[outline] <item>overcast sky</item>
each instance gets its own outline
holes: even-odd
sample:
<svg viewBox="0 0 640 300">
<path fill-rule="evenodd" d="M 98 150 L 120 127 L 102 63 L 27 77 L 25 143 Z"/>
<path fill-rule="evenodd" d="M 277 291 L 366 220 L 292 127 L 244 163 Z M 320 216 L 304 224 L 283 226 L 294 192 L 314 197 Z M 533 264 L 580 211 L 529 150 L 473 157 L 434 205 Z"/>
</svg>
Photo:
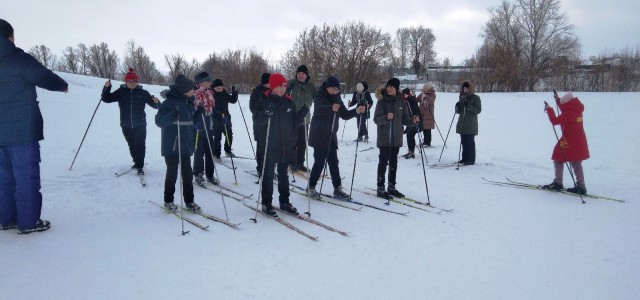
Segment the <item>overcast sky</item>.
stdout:
<svg viewBox="0 0 640 300">
<path fill-rule="evenodd" d="M 447 1 L 418 0 L 388 1 L 371 0 L 367 1 L 268 1 L 142 0 L 138 1 L 48 0 L 0 0 L 0 17 L 10 22 L 15 30 L 16 44 L 26 51 L 36 45 L 44 44 L 60 57 L 63 48 L 81 43 L 88 45 L 104 42 L 122 58 L 127 41 L 134 40 L 138 46 L 142 46 L 161 71 L 167 69 L 163 59 L 164 54 L 177 53 L 202 61 L 211 53 L 228 49 L 254 47 L 275 63 L 293 44 L 298 34 L 304 30 L 323 23 L 340 24 L 349 21 L 360 21 L 394 35 L 398 28 L 421 25 L 432 29 L 436 37 L 435 48 L 439 61 L 448 56 L 456 65 L 472 55 L 481 43 L 480 32 L 488 17 L 487 9 L 498 5 L 502 0 L 469 0 Z M 596 1 L 590 0 L 563 0 L 562 8 L 576 28 L 576 32 L 582 45 L 582 57 L 600 54 L 604 50 L 619 50 L 629 47 L 634 49 L 640 45 L 640 0 L 624 0 Z"/>
</svg>

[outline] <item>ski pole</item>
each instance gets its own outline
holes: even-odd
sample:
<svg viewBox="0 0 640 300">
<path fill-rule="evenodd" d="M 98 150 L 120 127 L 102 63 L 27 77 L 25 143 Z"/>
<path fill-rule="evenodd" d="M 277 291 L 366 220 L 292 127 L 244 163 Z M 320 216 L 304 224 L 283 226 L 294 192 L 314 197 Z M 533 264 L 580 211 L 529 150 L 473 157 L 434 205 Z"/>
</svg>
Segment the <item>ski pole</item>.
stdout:
<svg viewBox="0 0 640 300">
<path fill-rule="evenodd" d="M 227 120 L 224 114 L 225 113 L 222 113 L 223 121 L 223 126 L 225 130 L 225 135 L 226 145 L 230 146 L 229 147 L 229 150 L 231 150 L 231 144 L 229 139 L 227 123 Z M 233 156 L 235 155 L 230 151 L 228 151 L 232 154 L 230 156 L 232 164 L 232 169 L 234 176 L 234 181 L 235 179 L 234 185 L 238 185 L 234 161 Z"/>
<path fill-rule="evenodd" d="M 462 133 L 460 136 L 461 140 L 460 138 L 459 154 L 457 164 L 456 170 L 459 170 L 461 157 L 462 141 Z"/>
<path fill-rule="evenodd" d="M 444 142 L 445 146 L 448 139 L 449 134 L 452 127 L 453 122 L 455 118 L 455 113 L 456 115 L 455 109 L 454 112 L 451 123 L 449 128 L 445 140 L 444 138 Z M 441 160 L 442 155 L 445 147 L 443 145 L 443 150 L 442 148 L 441 153 L 438 162 L 442 161 Z"/>
<path fill-rule="evenodd" d="M 575 180 L 572 169 L 570 167 L 567 159 L 566 158 L 564 151 L 562 147 L 557 133 L 555 127 L 552 122 L 552 124 L 551 125 L 553 129 L 556 140 L 558 144 L 558 146 L 561 151 L 565 164 L 567 167 L 571 176 L 574 186 L 577 186 L 576 180 Z M 581 194 L 578 194 L 583 204 L 585 204 L 586 203 L 583 198 Z M 545 100 L 545 108 L 549 106 L 547 102 Z"/>
<path fill-rule="evenodd" d="M 79 153 L 87 134 L 90 127 L 97 111 L 100 104 L 102 102 L 100 98 L 88 125 L 86 129 L 80 144 L 72 162 L 69 168 L 69 170 L 71 170 Z"/>
<path fill-rule="evenodd" d="M 204 115 L 201 114 L 201 116 L 202 120 L 209 149 L 208 151 L 211 158 L 213 168 L 215 177 L 218 182 L 218 187 L 226 217 L 227 221 L 229 220 L 226 204 L 222 189 L 220 185 L 220 178 L 217 169 L 215 165 L 215 161 L 212 149 L 213 149 L 208 130 L 206 124 L 205 120 Z"/>
<path fill-rule="evenodd" d="M 249 220 L 255 222 L 253 223 L 257 223 L 257 218 L 259 207 L 260 202 L 262 194 L 263 180 L 265 172 L 266 160 L 268 151 L 269 137 L 271 121 L 271 115 L 269 115 L 267 123 L 267 130 L 265 142 L 265 149 L 263 157 L 263 162 L 262 171 L 260 175 L 259 182 L 259 191 L 256 203 L 256 212 L 254 218 Z M 269 170 L 272 172 L 273 170 L 274 169 Z"/>
<path fill-rule="evenodd" d="M 250 143 L 250 144 L 255 158 L 256 154 L 255 150 L 253 146 L 253 144 L 250 133 L 249 132 L 245 117 L 243 111 L 243 110 L 238 98 L 238 105 L 240 109 L 240 110 L 243 120 Z"/>
<path fill-rule="evenodd" d="M 309 169 L 309 163 L 308 146 L 309 142 L 308 140 L 307 125 L 306 117 L 305 115 L 304 121 L 305 131 L 304 129 L 306 147 L 305 148 L 305 154 L 307 158 L 305 161 L 306 167 L 308 171 Z M 308 211 L 304 213 L 307 214 L 310 218 L 311 214 L 311 198 L 309 195 L 309 186 L 307 183 L 306 193 L 307 191 L 308 205 Z"/>
<path fill-rule="evenodd" d="M 356 140 L 356 146 L 355 150 L 354 163 L 353 167 L 351 183 L 349 196 L 351 197 L 352 195 L 354 181 L 355 175 L 356 166 L 357 162 L 358 148 L 359 144 L 359 140 L 360 139 Z M 359 129 L 363 122 L 362 123 L 363 120 L 362 115 L 359 119 L 358 128 Z"/>
<path fill-rule="evenodd" d="M 422 150 L 424 149 L 421 149 L 420 154 L 421 154 L 421 158 L 423 173 L 424 180 L 425 184 L 427 199 L 427 205 L 431 206 L 430 205 L 430 199 L 428 186 L 426 174 L 425 165 L 426 154 Z M 418 135 L 419 140 L 422 144 L 422 140 L 419 133 Z M 416 130 L 419 130 L 419 127 L 416 123 Z"/>
<path fill-rule="evenodd" d="M 328 147 L 327 152 L 327 156 L 326 154 L 324 165 L 319 191 L 320 195 L 322 193 L 322 189 L 325 175 L 326 175 L 326 171 L 328 163 L 328 159 L 331 149 L 332 140 L 334 127 L 335 127 L 337 112 L 334 112 L 330 134 Z"/>
<path fill-rule="evenodd" d="M 190 232 L 184 230 L 184 208 L 183 185 L 182 163 L 181 148 L 181 135 L 180 131 L 181 131 L 180 115 L 179 113 L 177 123 L 177 128 L 178 142 L 177 140 L 178 148 L 178 171 L 180 174 L 180 199 L 181 197 L 180 215 L 182 226 L 182 235 L 185 235 Z M 176 110 L 180 113 L 180 106 L 176 106 Z"/>
<path fill-rule="evenodd" d="M 345 129 L 346 129 L 346 124 L 347 120 L 344 121 L 342 136 L 341 137 L 341 141 L 343 141 Z"/>
</svg>

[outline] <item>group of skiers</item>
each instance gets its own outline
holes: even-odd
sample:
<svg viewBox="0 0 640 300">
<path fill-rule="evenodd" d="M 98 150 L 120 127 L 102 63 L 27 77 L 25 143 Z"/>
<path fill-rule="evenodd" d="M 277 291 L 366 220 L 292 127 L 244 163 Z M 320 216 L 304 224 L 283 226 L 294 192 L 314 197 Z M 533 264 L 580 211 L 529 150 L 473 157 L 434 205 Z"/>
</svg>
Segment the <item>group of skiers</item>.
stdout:
<svg viewBox="0 0 640 300">
<path fill-rule="evenodd" d="M 306 65 L 299 65 L 294 79 L 288 80 L 281 74 L 263 73 L 250 98 L 254 137 L 257 145 L 256 170 L 260 178 L 262 211 L 269 215 L 276 215 L 272 202 L 274 175 L 278 178 L 279 208 L 285 212 L 295 214 L 297 210 L 289 201 L 288 171 L 308 172 L 305 164 L 307 145 L 313 148 L 313 161 L 307 189 L 310 197 L 317 197 L 316 185 L 324 169 L 328 167 L 336 199 L 349 199 L 342 186 L 339 168 L 337 133 L 340 119 L 357 118 L 358 142 L 368 141 L 370 110 L 374 104 L 365 81 L 358 83 L 348 109 L 340 98 L 340 80 L 334 76 L 327 77 L 319 88 L 315 88 Z M 233 135 L 229 104 L 237 103 L 238 93 L 234 85 L 228 93 L 221 79 L 214 79 L 206 72 L 197 73 L 192 80 L 179 74 L 169 89 L 162 92 L 163 102 L 138 85 L 139 78 L 132 68 L 124 76 L 125 83 L 111 93 L 111 82 L 107 80 L 102 91 L 102 102 L 118 102 L 120 109 L 120 125 L 133 162 L 132 169 L 144 176 L 146 125 L 145 105 L 157 109 L 155 124 L 161 128 L 161 152 L 166 164 L 164 199 L 166 210 L 175 211 L 174 197 L 179 165 L 183 184 L 182 192 L 187 211 L 199 212 L 200 208 L 194 201 L 193 182 L 219 184 L 214 172 L 215 161 L 220 161 L 222 138 L 226 157 L 236 157 L 232 151 Z M 35 92 L 36 86 L 49 90 L 67 92 L 68 83 L 15 46 L 13 29 L 9 23 L 0 18 L 0 106 L 3 112 L 0 116 L 0 230 L 17 228 L 20 234 L 50 229 L 50 222 L 40 219 L 42 200 L 40 189 L 40 156 L 39 141 L 43 139 L 43 124 Z M 397 161 L 405 130 L 409 149 L 404 158 L 415 158 L 415 135 L 423 136 L 421 147 L 431 147 L 431 131 L 435 124 L 436 85 L 426 83 L 417 99 L 410 89 L 400 90 L 400 80 L 392 78 L 375 90 L 376 101 L 372 119 L 377 128 L 376 145 L 379 149 L 377 176 L 377 196 L 384 198 L 405 196 L 396 188 Z M 561 125 L 562 133 L 552 155 L 555 169 L 555 180 L 544 188 L 554 190 L 562 190 L 563 163 L 569 162 L 576 174 L 576 186 L 568 191 L 586 195 L 586 190 L 581 161 L 590 158 L 581 115 L 585 108 L 576 96 L 568 93 L 561 97 L 554 96 L 561 113 L 557 117 L 552 107 L 545 106 L 552 125 Z M 478 115 L 481 111 L 481 102 L 471 81 L 463 81 L 454 112 L 459 115 L 456 130 L 460 135 L 461 157 L 459 163 L 472 166 L 476 160 L 475 137 L 478 133 Z M 313 104 L 313 117 L 308 113 Z M 193 169 L 190 160 L 194 154 Z"/>
</svg>

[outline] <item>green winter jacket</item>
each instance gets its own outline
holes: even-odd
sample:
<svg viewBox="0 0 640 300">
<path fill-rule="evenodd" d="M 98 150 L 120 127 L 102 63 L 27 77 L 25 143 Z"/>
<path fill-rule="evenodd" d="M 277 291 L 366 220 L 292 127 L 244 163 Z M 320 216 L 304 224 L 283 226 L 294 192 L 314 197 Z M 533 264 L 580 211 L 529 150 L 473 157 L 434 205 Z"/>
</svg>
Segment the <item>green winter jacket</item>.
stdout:
<svg viewBox="0 0 640 300">
<path fill-rule="evenodd" d="M 469 134 L 478 135 L 478 115 L 481 111 L 481 100 L 479 96 L 475 94 L 475 86 L 470 81 L 463 81 L 469 83 L 469 93 L 465 95 L 461 93 L 459 101 L 455 104 L 456 112 L 459 116 L 456 128 L 456 133 L 461 134 Z M 462 92 L 462 84 L 460 89 Z"/>
<path fill-rule="evenodd" d="M 312 81 L 310 81 L 310 77 L 308 76 L 304 83 L 301 83 L 294 78 L 288 82 L 287 92 L 293 100 L 297 108 L 300 109 L 305 104 L 310 109 L 313 102 L 313 99 L 316 92 L 316 88 Z M 311 116 L 308 113 L 305 119 L 305 123 L 309 124 Z"/>
</svg>

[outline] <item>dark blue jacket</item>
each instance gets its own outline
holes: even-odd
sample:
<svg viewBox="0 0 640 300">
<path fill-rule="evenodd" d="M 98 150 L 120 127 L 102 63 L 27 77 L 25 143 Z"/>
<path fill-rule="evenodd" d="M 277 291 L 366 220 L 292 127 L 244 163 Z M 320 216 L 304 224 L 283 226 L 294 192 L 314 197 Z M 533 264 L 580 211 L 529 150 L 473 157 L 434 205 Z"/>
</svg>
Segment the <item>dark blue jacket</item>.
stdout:
<svg viewBox="0 0 640 300">
<path fill-rule="evenodd" d="M 257 115 L 256 119 L 258 135 L 266 138 L 269 119 L 271 123 L 268 135 L 267 159 L 279 163 L 293 163 L 295 160 L 295 146 L 297 138 L 298 127 L 304 124 L 304 116 L 296 110 L 296 105 L 288 95 L 281 97 L 271 94 L 267 90 L 265 98 L 257 103 L 256 110 Z M 271 107 L 274 114 L 270 117 L 263 113 Z"/>
<path fill-rule="evenodd" d="M 228 109 L 229 103 L 233 104 L 238 102 L 238 92 L 234 91 L 230 95 L 225 88 L 222 92 L 215 92 L 214 90 L 215 105 L 213 113 L 214 119 L 214 126 L 222 126 L 225 120 L 228 127 L 232 127 L 231 120 L 231 116 Z"/>
<path fill-rule="evenodd" d="M 117 90 L 111 93 L 111 86 L 103 88 L 101 98 L 106 103 L 118 102 L 120 110 L 120 126 L 122 127 L 133 128 L 147 125 L 146 121 L 145 104 L 157 110 L 161 103 L 154 103 L 150 94 L 139 85 L 135 89 L 130 89 L 123 83 Z"/>
<path fill-rule="evenodd" d="M 317 147 L 327 149 L 331 140 L 331 145 L 337 146 L 337 133 L 339 126 L 339 118 L 346 120 L 353 118 L 357 115 L 355 109 L 347 110 L 341 98 L 339 93 L 335 95 L 330 95 L 323 84 L 318 90 L 314 97 L 313 104 L 314 110 L 309 129 L 309 146 L 316 148 Z M 340 107 L 337 113 L 332 112 L 332 108 L 333 104 L 340 104 Z M 333 132 L 331 131 L 332 127 L 332 120 L 333 122 Z"/>
<path fill-rule="evenodd" d="M 357 91 L 353 93 L 352 100 L 350 101 L 348 106 L 351 107 L 357 104 L 359 106 L 364 104 L 368 104 L 369 106 L 366 113 L 366 119 L 369 119 L 370 115 L 370 109 L 373 105 L 373 101 L 371 97 L 371 95 L 368 90 L 364 90 L 362 93 L 358 93 Z"/>
<path fill-rule="evenodd" d="M 0 145 L 18 145 L 43 140 L 43 121 L 37 99 L 36 86 L 52 91 L 65 91 L 68 87 L 67 83 L 61 78 L 45 67 L 30 55 L 26 53 L 4 37 L 0 36 Z"/>
<path fill-rule="evenodd" d="M 158 111 L 155 117 L 155 122 L 157 126 L 161 128 L 161 156 L 178 156 L 179 152 L 183 156 L 192 156 L 194 152 L 194 120 L 201 119 L 201 111 L 197 113 L 194 107 L 194 101 L 193 97 L 187 97 L 178 93 L 171 89 L 167 95 L 166 100 L 162 102 Z M 178 122 L 180 126 L 180 149 L 178 149 Z M 179 113 L 178 118 L 175 116 L 176 107 L 178 107 Z"/>
</svg>

